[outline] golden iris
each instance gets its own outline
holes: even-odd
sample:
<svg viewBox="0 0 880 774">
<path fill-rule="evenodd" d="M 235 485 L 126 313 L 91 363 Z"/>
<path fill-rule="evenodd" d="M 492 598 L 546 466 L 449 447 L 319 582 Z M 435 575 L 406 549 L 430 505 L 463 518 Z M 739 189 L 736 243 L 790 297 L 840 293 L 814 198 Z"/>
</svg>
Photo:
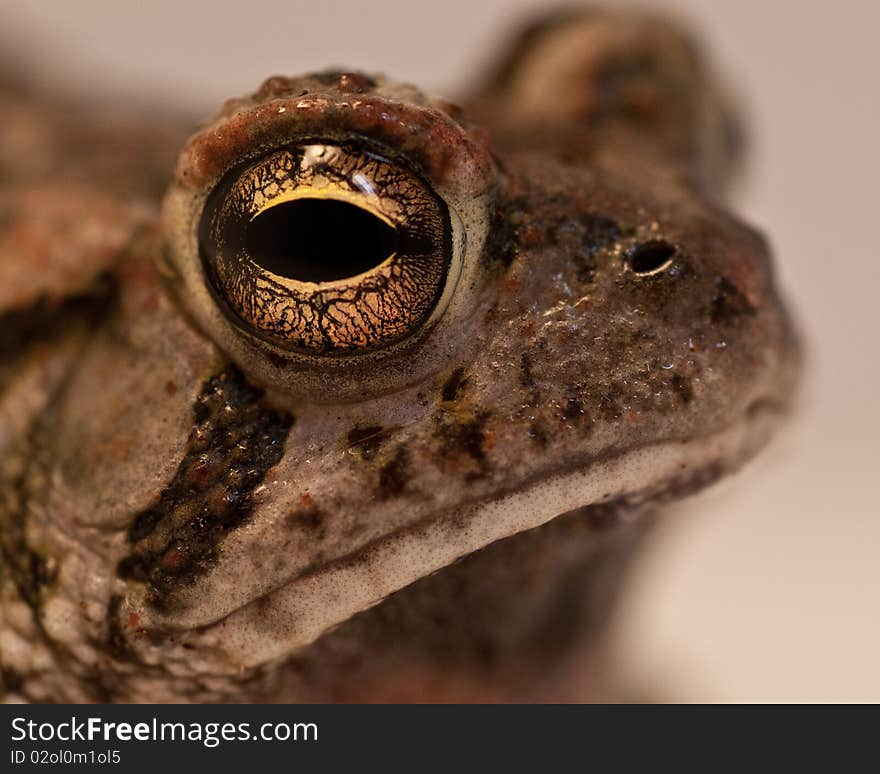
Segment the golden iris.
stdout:
<svg viewBox="0 0 880 774">
<path fill-rule="evenodd" d="M 450 216 L 445 203 L 417 173 L 404 164 L 351 145 L 312 142 L 280 148 L 247 165 L 229 172 L 208 196 L 199 227 L 200 254 L 214 290 L 246 328 L 281 346 L 316 353 L 339 354 L 382 346 L 412 333 L 429 318 L 445 289 L 452 255 Z"/>
</svg>

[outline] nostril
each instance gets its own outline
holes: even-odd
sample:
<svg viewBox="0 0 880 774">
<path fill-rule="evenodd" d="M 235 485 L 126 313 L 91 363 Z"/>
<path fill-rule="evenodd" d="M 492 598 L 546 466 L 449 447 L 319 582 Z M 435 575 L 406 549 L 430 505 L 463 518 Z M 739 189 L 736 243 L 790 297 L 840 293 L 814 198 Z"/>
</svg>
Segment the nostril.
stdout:
<svg viewBox="0 0 880 774">
<path fill-rule="evenodd" d="M 653 240 L 633 247 L 627 254 L 627 264 L 631 271 L 640 276 L 648 276 L 661 272 L 669 267 L 676 252 L 676 246 L 662 240 Z"/>
</svg>

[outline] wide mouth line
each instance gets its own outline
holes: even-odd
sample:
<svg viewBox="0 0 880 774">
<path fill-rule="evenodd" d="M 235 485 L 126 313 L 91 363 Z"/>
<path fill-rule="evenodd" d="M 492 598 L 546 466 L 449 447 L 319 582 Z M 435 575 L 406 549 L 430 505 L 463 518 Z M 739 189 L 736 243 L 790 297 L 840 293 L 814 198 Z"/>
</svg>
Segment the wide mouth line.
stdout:
<svg viewBox="0 0 880 774">
<path fill-rule="evenodd" d="M 459 556 L 454 547 L 442 546 L 440 553 L 449 553 L 434 570 L 427 568 L 425 573 L 436 571 L 475 550 L 520 532 L 538 527 L 573 511 L 622 499 L 637 507 L 655 499 L 662 505 L 710 482 L 726 471 L 735 469 L 767 440 L 770 430 L 786 411 L 784 402 L 768 397 L 753 401 L 748 405 L 756 406 L 727 427 L 693 439 L 669 439 L 650 444 L 609 451 L 549 476 L 536 475 L 516 487 L 465 503 L 456 509 L 456 519 L 464 524 L 459 541 L 470 542 Z M 249 609 L 275 595 L 289 593 L 295 588 L 304 587 L 294 596 L 313 594 L 336 574 L 357 573 L 361 565 L 387 553 L 393 562 L 401 560 L 395 553 L 404 544 L 417 545 L 431 539 L 431 532 L 441 530 L 449 508 L 426 514 L 414 522 L 373 540 L 329 561 L 304 567 L 297 574 L 279 581 L 216 619 L 197 622 L 199 628 L 214 627 L 236 615 L 247 615 Z M 682 476 L 682 460 L 686 460 L 694 445 L 698 451 L 715 452 L 705 465 L 686 464 L 687 474 Z M 565 500 L 564 506 L 540 514 L 540 507 L 554 500 Z M 616 490 L 604 485 L 598 488 L 593 477 L 622 482 Z M 408 585 L 418 578 L 409 578 L 385 592 L 384 597 Z M 584 496 L 575 501 L 570 493 L 580 485 L 585 487 Z M 627 476 L 644 481 L 642 486 L 630 488 Z M 519 512 L 499 527 L 504 511 Z M 186 630 L 192 626 L 178 622 L 173 629 Z M 499 511 L 498 518 L 491 517 L 493 509 Z M 651 479 L 644 476 L 645 470 L 651 470 Z M 762 426 L 752 433 L 754 424 Z M 487 518 L 477 519 L 481 512 Z"/>
</svg>

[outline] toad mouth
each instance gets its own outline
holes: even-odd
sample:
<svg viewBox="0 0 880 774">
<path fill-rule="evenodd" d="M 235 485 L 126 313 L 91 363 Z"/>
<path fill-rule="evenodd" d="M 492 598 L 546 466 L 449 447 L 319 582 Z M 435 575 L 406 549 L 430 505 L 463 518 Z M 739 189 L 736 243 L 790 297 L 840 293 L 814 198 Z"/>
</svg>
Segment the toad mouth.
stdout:
<svg viewBox="0 0 880 774">
<path fill-rule="evenodd" d="M 341 558 L 306 571 L 293 580 L 245 604 L 219 620 L 178 634 L 183 648 L 206 648 L 223 654 L 221 660 L 238 668 L 251 668 L 285 656 L 311 644 L 330 629 L 413 582 L 499 540 L 535 528 L 572 511 L 625 498 L 627 504 L 679 498 L 746 462 L 769 438 L 787 411 L 781 402 L 764 398 L 753 401 L 741 420 L 724 429 L 696 439 L 661 442 L 632 449 L 547 478 L 529 482 L 514 491 L 463 506 L 451 520 L 439 514 L 385 536 Z M 273 636 L 265 637 L 267 627 Z"/>
</svg>

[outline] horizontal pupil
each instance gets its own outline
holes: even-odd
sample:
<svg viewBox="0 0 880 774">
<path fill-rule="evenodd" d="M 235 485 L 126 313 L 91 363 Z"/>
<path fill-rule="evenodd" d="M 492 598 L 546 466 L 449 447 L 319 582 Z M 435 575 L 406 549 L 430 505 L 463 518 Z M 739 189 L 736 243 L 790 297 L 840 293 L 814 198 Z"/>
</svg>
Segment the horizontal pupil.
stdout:
<svg viewBox="0 0 880 774">
<path fill-rule="evenodd" d="M 356 276 L 376 267 L 398 250 L 398 235 L 396 229 L 361 207 L 342 201 L 330 199 L 303 198 L 277 205 L 260 213 L 246 226 L 245 247 L 251 260 L 276 275 L 305 282 L 331 282 Z"/>
</svg>

